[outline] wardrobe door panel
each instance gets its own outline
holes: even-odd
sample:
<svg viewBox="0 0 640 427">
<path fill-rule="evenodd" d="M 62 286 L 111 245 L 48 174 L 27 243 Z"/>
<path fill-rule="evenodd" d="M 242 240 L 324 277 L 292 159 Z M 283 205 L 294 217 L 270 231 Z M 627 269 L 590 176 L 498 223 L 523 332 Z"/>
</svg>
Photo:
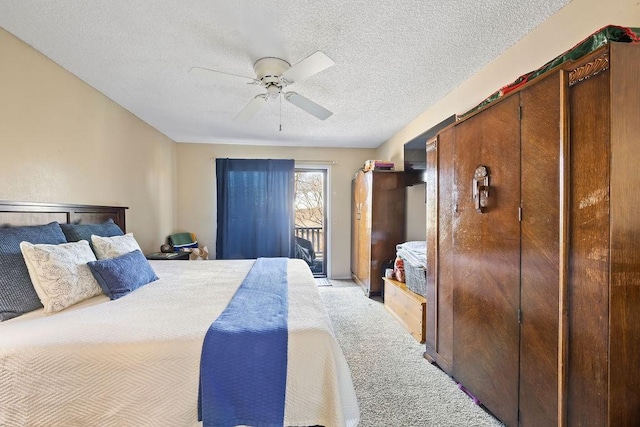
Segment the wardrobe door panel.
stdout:
<svg viewBox="0 0 640 427">
<path fill-rule="evenodd" d="M 434 361 L 448 374 L 452 374 L 453 358 L 453 282 L 452 219 L 454 207 L 453 181 L 454 163 L 454 129 L 450 128 L 438 135 L 437 148 L 430 149 L 427 155 L 428 171 L 426 176 L 427 182 L 427 326 L 426 352 L 428 357 Z"/>
<path fill-rule="evenodd" d="M 640 204 L 640 174 L 637 167 L 640 162 L 639 148 L 640 122 L 640 81 L 638 77 L 638 69 L 640 65 L 640 49 L 635 45 L 624 43 L 612 43 L 611 48 L 611 106 L 613 113 L 611 119 L 611 247 L 610 342 L 609 367 L 610 371 L 609 404 L 609 425 L 629 425 L 640 418 L 640 375 L 637 367 L 631 375 L 628 366 L 635 366 L 640 360 L 640 218 L 638 211 Z"/>
<path fill-rule="evenodd" d="M 454 161 L 455 133 L 453 128 L 440 135 L 439 140 L 440 181 L 439 186 L 439 204 L 438 208 L 440 217 L 438 238 L 440 251 L 438 279 L 438 320 L 437 351 L 441 358 L 441 367 L 448 373 L 452 373 L 453 361 L 453 293 L 454 285 L 453 272 L 454 266 L 453 249 L 452 218 L 454 214 L 455 197 L 454 180 Z"/>
<path fill-rule="evenodd" d="M 438 307 L 436 302 L 437 298 L 438 274 L 439 245 L 438 244 L 438 184 L 439 180 L 438 151 L 438 145 L 437 141 L 427 142 L 425 184 L 426 212 L 426 322 L 426 356 L 430 361 L 435 362 L 437 341 L 436 337 L 438 325 L 437 318 Z"/>
<path fill-rule="evenodd" d="M 356 199 L 357 179 L 355 176 L 351 184 L 351 260 L 350 265 L 352 277 L 357 277 L 358 273 L 358 264 L 359 256 L 358 252 L 359 246 L 359 220 L 360 216 L 358 204 Z"/>
<path fill-rule="evenodd" d="M 456 126 L 454 187 L 457 209 L 453 222 L 453 250 L 455 254 L 454 283 L 454 377 L 473 393 L 487 408 L 508 425 L 516 425 L 518 417 L 519 337 L 518 310 L 520 303 L 520 225 L 518 217 L 520 201 L 520 137 L 519 96 L 515 95 L 505 99 Z M 482 197 L 486 205 L 482 214 L 476 210 L 472 187 L 475 172 L 480 165 L 488 167 L 488 197 Z M 480 180 L 477 185 L 487 184 Z"/>
<path fill-rule="evenodd" d="M 571 124 L 570 171 L 571 188 L 570 205 L 570 241 L 568 310 L 569 314 L 568 332 L 569 336 L 567 385 L 567 419 L 571 425 L 605 425 L 607 406 L 608 384 L 609 272 L 609 210 L 610 106 L 609 85 L 609 73 L 603 72 L 570 87 Z"/>
<path fill-rule="evenodd" d="M 368 222 L 370 271 L 369 280 L 369 292 L 374 295 L 380 295 L 382 288 L 382 277 L 384 273 L 382 267 L 384 262 L 395 259 L 396 255 L 396 245 L 405 241 L 405 229 L 406 191 L 403 174 L 399 172 L 366 172 L 370 188 L 371 202 L 369 210 L 370 215 Z"/>
<path fill-rule="evenodd" d="M 367 290 L 370 288 L 370 265 L 371 253 L 370 246 L 371 242 L 370 238 L 371 232 L 371 195 L 372 191 L 371 186 L 371 174 L 367 174 L 363 172 L 359 172 L 356 179 L 356 203 L 359 208 L 358 233 L 357 250 L 358 255 L 357 264 L 357 276 L 362 286 Z"/>
<path fill-rule="evenodd" d="M 559 125 L 564 118 L 564 103 L 561 96 L 565 82 L 564 75 L 559 72 L 540 81 L 521 92 L 522 115 L 521 124 L 522 167 L 521 196 L 522 211 L 521 233 L 521 306 L 522 313 L 520 351 L 520 424 L 524 426 L 534 425 L 541 426 L 557 425 L 558 413 L 558 315 L 559 277 L 558 263 L 559 257 L 559 210 L 560 196 L 559 177 L 561 129 Z"/>
</svg>

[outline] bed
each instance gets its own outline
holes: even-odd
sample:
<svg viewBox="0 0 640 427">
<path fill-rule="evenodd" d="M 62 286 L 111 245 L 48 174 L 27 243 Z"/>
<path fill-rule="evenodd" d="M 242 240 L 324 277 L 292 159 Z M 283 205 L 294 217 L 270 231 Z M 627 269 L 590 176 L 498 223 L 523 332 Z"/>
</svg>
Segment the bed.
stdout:
<svg viewBox="0 0 640 427">
<path fill-rule="evenodd" d="M 198 402 L 201 352 L 205 335 L 212 323 L 225 309 L 256 261 L 248 260 L 183 262 L 185 261 L 149 261 L 159 279 L 134 291 L 122 298 L 111 300 L 105 295 L 94 296 L 56 313 L 46 315 L 39 309 L 0 323 L 0 425 L 16 425 L 185 426 L 198 425 Z M 288 288 L 288 337 L 284 425 L 356 426 L 359 419 L 359 412 L 348 365 L 332 333 L 331 324 L 308 266 L 300 259 L 286 260 Z M 110 217 L 125 231 L 124 208 L 0 202 L 0 224 L 41 224 L 49 221 L 68 222 L 101 222 Z"/>
</svg>

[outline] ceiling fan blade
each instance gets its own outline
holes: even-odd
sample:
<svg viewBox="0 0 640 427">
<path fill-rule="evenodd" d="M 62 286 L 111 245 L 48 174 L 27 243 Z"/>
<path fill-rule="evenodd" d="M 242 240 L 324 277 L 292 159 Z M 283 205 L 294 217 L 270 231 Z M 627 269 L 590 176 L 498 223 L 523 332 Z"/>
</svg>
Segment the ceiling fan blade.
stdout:
<svg viewBox="0 0 640 427">
<path fill-rule="evenodd" d="M 294 105 L 314 116 L 321 120 L 325 120 L 332 115 L 332 112 L 319 105 L 305 97 L 300 95 L 295 92 L 286 92 L 285 95 L 285 99 Z"/>
<path fill-rule="evenodd" d="M 317 51 L 311 55 L 291 67 L 284 72 L 281 77 L 289 83 L 299 82 L 308 78 L 334 65 L 336 63 L 321 51 Z"/>
<path fill-rule="evenodd" d="M 267 96 L 264 94 L 260 94 L 251 100 L 244 108 L 233 120 L 237 122 L 244 123 L 250 120 L 255 114 L 259 110 L 260 110 L 267 100 Z"/>
<path fill-rule="evenodd" d="M 249 84 L 253 84 L 258 82 L 257 80 L 249 77 L 242 76 L 209 69 L 200 67 L 192 67 L 188 73 L 201 76 L 208 78 L 216 78 L 216 79 L 234 82 L 240 82 Z"/>
</svg>

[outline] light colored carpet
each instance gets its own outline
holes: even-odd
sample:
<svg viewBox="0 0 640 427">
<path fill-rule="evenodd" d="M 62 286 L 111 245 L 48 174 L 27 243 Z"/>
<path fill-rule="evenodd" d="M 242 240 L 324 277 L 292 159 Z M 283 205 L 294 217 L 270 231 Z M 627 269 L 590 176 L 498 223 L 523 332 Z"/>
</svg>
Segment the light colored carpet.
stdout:
<svg viewBox="0 0 640 427">
<path fill-rule="evenodd" d="M 459 390 L 455 382 L 437 367 L 430 364 L 423 358 L 424 345 L 417 342 L 384 307 L 380 301 L 366 298 L 360 288 L 352 282 L 352 286 L 334 286 L 318 288 L 331 318 L 336 337 L 349 363 L 361 412 L 361 421 L 358 427 L 421 426 L 498 426 L 503 425 L 480 407 L 474 404 L 470 398 Z"/>
<path fill-rule="evenodd" d="M 332 286 L 332 284 L 330 280 L 326 278 L 315 278 L 316 285 L 321 287 L 324 286 Z"/>
</svg>

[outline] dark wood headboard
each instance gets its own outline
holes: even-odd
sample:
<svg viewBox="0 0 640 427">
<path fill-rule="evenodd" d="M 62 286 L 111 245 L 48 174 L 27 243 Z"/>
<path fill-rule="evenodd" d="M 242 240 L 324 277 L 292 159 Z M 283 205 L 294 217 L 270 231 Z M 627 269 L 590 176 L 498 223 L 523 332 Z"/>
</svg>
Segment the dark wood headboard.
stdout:
<svg viewBox="0 0 640 427">
<path fill-rule="evenodd" d="M 5 201 L 0 201 L 0 226 L 9 225 L 15 226 L 26 225 L 37 225 L 46 224 L 55 221 L 62 223 L 102 223 L 110 218 L 126 233 L 125 211 L 129 207 L 67 204 L 46 203 Z"/>
</svg>

